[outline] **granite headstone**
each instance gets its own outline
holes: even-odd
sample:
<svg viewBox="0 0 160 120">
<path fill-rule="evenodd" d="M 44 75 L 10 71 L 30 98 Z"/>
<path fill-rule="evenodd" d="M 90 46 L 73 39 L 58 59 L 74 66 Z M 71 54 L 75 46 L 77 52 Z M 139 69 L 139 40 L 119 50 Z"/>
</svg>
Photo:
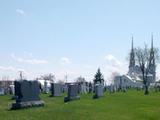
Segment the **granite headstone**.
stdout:
<svg viewBox="0 0 160 120">
<path fill-rule="evenodd" d="M 51 96 L 61 96 L 62 90 L 62 85 L 57 83 L 51 83 Z"/>
<path fill-rule="evenodd" d="M 96 84 L 95 87 L 95 96 L 94 94 L 93 98 L 98 98 L 103 96 L 104 94 L 104 89 L 103 85 L 99 84 Z"/>
<path fill-rule="evenodd" d="M 41 99 L 40 101 L 39 93 L 40 93 L 38 81 L 29 81 L 23 80 L 21 81 L 15 81 L 15 91 L 16 103 L 13 103 L 11 107 L 11 109 L 17 109 L 30 107 L 35 106 L 43 106 L 44 104 L 44 103 Z"/>
<path fill-rule="evenodd" d="M 69 85 L 68 86 L 68 97 L 67 95 L 64 99 L 64 102 L 68 102 L 68 101 L 80 99 L 80 96 L 78 96 L 78 85 L 76 84 L 71 84 Z"/>
</svg>

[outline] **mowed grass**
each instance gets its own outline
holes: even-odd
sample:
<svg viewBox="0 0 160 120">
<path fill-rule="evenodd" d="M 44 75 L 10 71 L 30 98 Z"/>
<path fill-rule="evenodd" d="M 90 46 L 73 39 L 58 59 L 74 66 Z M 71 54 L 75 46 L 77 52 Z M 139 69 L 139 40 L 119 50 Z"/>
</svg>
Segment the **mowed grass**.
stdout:
<svg viewBox="0 0 160 120">
<path fill-rule="evenodd" d="M 11 100 L 10 101 L 11 96 L 0 96 L 0 120 L 160 120 L 160 91 L 159 93 L 151 92 L 150 95 L 146 96 L 143 95 L 143 91 L 129 90 L 129 91 L 125 93 L 121 92 L 115 93 L 110 95 L 110 94 L 106 92 L 104 97 L 94 100 L 92 98 L 93 94 L 80 95 L 82 99 L 78 100 L 69 102 L 65 104 L 63 101 L 64 97 L 64 95 L 61 97 L 52 97 L 54 98 L 49 97 L 49 94 L 41 94 L 41 98 L 45 101 L 45 106 L 43 107 L 36 107 L 32 108 L 13 111 L 8 110 L 8 105 L 15 101 Z"/>
</svg>

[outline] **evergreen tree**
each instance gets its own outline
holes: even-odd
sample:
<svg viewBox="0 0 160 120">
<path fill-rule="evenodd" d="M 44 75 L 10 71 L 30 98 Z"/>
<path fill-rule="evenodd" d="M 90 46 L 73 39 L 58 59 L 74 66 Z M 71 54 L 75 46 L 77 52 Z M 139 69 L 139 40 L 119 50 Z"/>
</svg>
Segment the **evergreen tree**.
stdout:
<svg viewBox="0 0 160 120">
<path fill-rule="evenodd" d="M 100 67 L 95 75 L 94 81 L 94 85 L 95 84 L 99 83 L 104 85 L 104 79 L 102 74 L 100 70 Z"/>
</svg>

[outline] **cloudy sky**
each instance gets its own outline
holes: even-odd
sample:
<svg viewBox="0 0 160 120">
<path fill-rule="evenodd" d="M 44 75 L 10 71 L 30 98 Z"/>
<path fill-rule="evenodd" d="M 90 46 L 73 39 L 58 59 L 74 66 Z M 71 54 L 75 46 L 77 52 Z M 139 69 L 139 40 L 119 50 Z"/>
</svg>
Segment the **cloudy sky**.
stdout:
<svg viewBox="0 0 160 120">
<path fill-rule="evenodd" d="M 63 79 L 66 74 L 68 75 L 68 79 L 71 81 L 80 75 L 86 77 L 87 81 L 91 81 L 98 67 L 100 67 L 107 82 L 109 81 L 113 72 L 125 73 L 127 71 L 128 65 L 126 58 L 131 46 L 131 36 L 134 35 L 134 42 L 135 46 L 141 46 L 145 43 L 150 44 L 151 36 L 152 32 L 154 35 L 154 42 L 156 47 L 159 47 L 160 43 L 160 36 L 159 32 L 160 26 L 160 0 L 84 0 L 47 0 L 43 1 L 37 0 L 1 0 L 0 3 L 0 73 L 0 79 L 5 76 L 8 76 L 13 79 L 18 77 L 18 71 L 23 70 L 27 79 L 33 79 L 41 74 L 50 73 L 54 73 L 57 79 Z"/>
</svg>

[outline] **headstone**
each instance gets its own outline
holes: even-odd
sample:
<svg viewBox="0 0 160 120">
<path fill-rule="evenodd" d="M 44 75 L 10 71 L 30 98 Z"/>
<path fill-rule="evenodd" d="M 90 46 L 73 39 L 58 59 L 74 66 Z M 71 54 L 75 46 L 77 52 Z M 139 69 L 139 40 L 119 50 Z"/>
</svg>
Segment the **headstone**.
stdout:
<svg viewBox="0 0 160 120">
<path fill-rule="evenodd" d="M 68 86 L 68 97 L 67 95 L 64 99 L 64 102 L 68 102 L 68 101 L 80 99 L 80 96 L 78 96 L 78 85 L 76 84 L 71 84 L 69 85 Z"/>
<path fill-rule="evenodd" d="M 10 94 L 13 95 L 15 94 L 15 89 L 14 85 L 10 85 Z"/>
<path fill-rule="evenodd" d="M 45 94 L 48 94 L 50 90 L 49 86 L 48 85 L 47 81 L 44 81 L 44 90 L 43 90 Z"/>
<path fill-rule="evenodd" d="M 2 87 L 0 87 L 0 95 L 4 95 L 5 93 L 5 89 Z"/>
<path fill-rule="evenodd" d="M 51 83 L 51 96 L 61 96 L 62 90 L 62 85 L 57 83 Z"/>
<path fill-rule="evenodd" d="M 66 85 L 63 85 L 62 90 L 63 92 L 68 93 L 68 85 L 64 84 Z"/>
<path fill-rule="evenodd" d="M 89 83 L 89 93 L 92 93 L 94 91 L 94 87 L 93 87 L 92 83 Z"/>
<path fill-rule="evenodd" d="M 110 95 L 111 94 L 114 93 L 113 87 L 112 83 L 108 88 L 109 90 Z"/>
<path fill-rule="evenodd" d="M 41 99 L 40 101 L 39 93 L 40 93 L 38 81 L 28 81 L 24 80 L 22 81 L 15 81 L 15 89 L 16 103 L 13 103 L 11 107 L 11 109 L 18 109 L 30 107 L 35 106 L 43 106 L 44 104 L 44 103 Z"/>
<path fill-rule="evenodd" d="M 89 83 L 87 83 L 86 86 L 86 92 L 89 93 Z"/>
<path fill-rule="evenodd" d="M 81 92 L 82 94 L 86 94 L 87 92 L 87 86 L 85 84 L 81 84 Z"/>
<path fill-rule="evenodd" d="M 96 84 L 95 87 L 95 96 L 94 94 L 93 98 L 98 98 L 103 96 L 104 94 L 104 89 L 103 85 L 99 84 Z"/>
</svg>

